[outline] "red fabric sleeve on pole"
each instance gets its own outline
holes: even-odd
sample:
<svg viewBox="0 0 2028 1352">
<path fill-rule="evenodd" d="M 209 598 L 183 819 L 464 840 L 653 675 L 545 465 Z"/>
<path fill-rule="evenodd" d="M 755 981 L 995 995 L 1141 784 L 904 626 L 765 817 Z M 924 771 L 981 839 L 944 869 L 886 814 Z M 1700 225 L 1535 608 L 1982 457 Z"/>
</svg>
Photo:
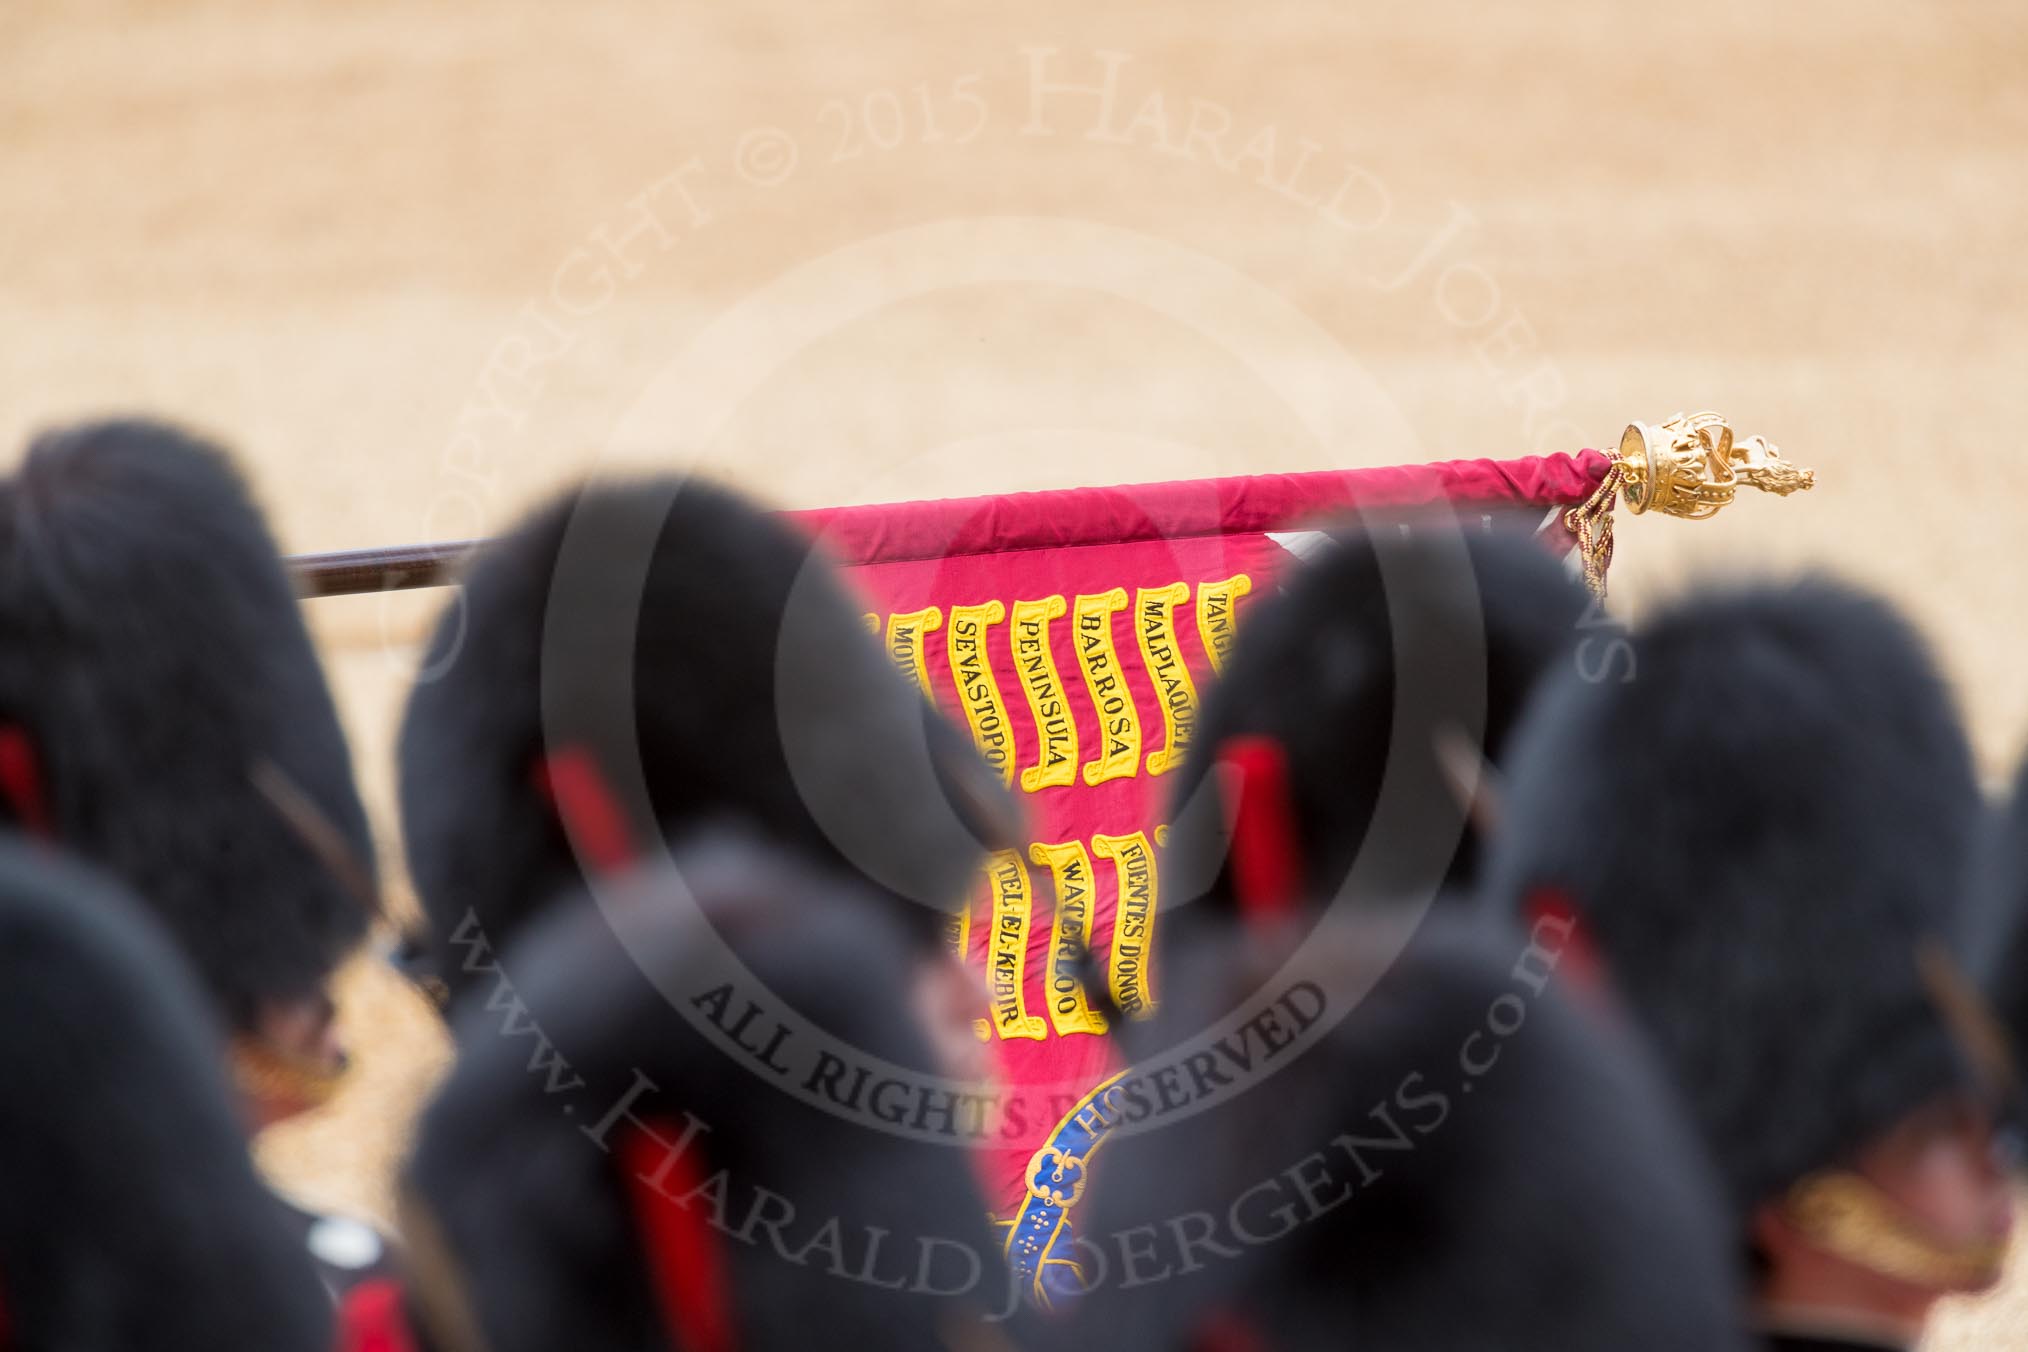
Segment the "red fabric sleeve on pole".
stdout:
<svg viewBox="0 0 2028 1352">
<path fill-rule="evenodd" d="M 1506 461 L 1475 459 L 1406 466 L 1164 482 L 823 509 L 789 514 L 825 542 L 838 561 L 848 566 L 915 561 L 965 555 L 1288 530 L 1350 511 L 1468 503 L 1489 508 L 1570 505 L 1584 501 L 1605 475 L 1610 460 L 1596 449 Z"/>
</svg>

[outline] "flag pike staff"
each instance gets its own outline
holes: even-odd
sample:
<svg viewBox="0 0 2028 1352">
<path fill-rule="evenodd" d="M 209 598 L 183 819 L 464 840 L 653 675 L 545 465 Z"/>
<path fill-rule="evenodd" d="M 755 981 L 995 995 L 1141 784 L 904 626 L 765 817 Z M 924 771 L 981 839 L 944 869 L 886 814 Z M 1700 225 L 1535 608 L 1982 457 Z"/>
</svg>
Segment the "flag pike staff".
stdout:
<svg viewBox="0 0 2028 1352">
<path fill-rule="evenodd" d="M 1661 424 L 1631 423 L 1623 432 L 1602 478 L 1586 501 L 1565 511 L 1563 523 L 1573 533 L 1588 586 L 1601 597 L 1614 547 L 1614 508 L 1621 499 L 1635 516 L 1651 511 L 1692 520 L 1707 519 L 1731 503 L 1740 485 L 1781 496 L 1814 486 L 1814 471 L 1795 466 L 1762 436 L 1737 439 L 1721 414 L 1680 414 Z M 301 596 L 324 597 L 430 587 L 450 583 L 462 560 L 485 541 L 470 540 L 357 549 L 295 556 L 288 560 Z"/>
<path fill-rule="evenodd" d="M 449 583 L 463 559 L 485 542 L 479 539 L 428 544 L 375 547 L 291 556 L 287 562 L 301 596 L 323 597 L 431 587 Z"/>
</svg>

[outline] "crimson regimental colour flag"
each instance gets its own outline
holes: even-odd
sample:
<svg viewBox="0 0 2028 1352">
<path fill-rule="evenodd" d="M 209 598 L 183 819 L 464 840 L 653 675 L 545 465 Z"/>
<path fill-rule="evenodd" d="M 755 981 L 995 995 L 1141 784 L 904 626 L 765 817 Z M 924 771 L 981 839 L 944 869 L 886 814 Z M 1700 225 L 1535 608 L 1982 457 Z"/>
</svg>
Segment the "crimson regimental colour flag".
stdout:
<svg viewBox="0 0 2028 1352">
<path fill-rule="evenodd" d="M 1573 543 L 1562 512 L 1587 501 L 1609 471 L 1609 457 L 1591 450 L 1511 460 L 1464 460 L 1403 467 L 1201 480 L 833 509 L 795 514 L 841 563 L 893 661 L 945 715 L 962 723 L 1026 810 L 1028 843 L 990 856 L 973 905 L 949 927 L 951 945 L 984 977 L 991 1010 L 976 1032 L 994 1047 L 1004 1096 L 980 1163 L 993 1206 L 1011 1217 L 1027 1195 L 1027 1168 L 1092 1088 L 1118 1069 L 1106 1019 L 1076 978 L 1078 946 L 1089 948 L 1116 1010 L 1131 1018 L 1153 1010 L 1163 991 L 1150 957 L 1162 894 L 1163 819 L 1173 770 L 1190 750 L 1196 707 L 1256 605 L 1299 560 L 1317 525 L 1357 514 L 1447 507 L 1463 521 L 1519 519 L 1564 551 Z"/>
</svg>

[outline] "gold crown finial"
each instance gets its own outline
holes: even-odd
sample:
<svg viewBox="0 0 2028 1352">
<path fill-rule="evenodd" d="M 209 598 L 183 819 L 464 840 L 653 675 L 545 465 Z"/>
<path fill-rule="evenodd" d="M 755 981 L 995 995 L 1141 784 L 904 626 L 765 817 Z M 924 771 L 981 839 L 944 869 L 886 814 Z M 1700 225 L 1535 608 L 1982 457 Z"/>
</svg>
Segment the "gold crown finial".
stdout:
<svg viewBox="0 0 2028 1352">
<path fill-rule="evenodd" d="M 1608 472 L 1587 502 L 1564 513 L 1564 523 L 1576 536 L 1587 585 L 1602 599 L 1614 545 L 1612 511 L 1621 494 L 1634 515 L 1653 510 L 1686 519 L 1706 519 L 1731 503 L 1740 484 L 1781 496 L 1814 486 L 1814 473 L 1783 458 L 1777 447 L 1759 435 L 1736 441 L 1723 416 L 1709 411 L 1677 416 L 1657 426 L 1636 422 L 1625 428 Z"/>
<path fill-rule="evenodd" d="M 1731 503 L 1739 484 L 1783 496 L 1814 485 L 1814 471 L 1798 467 L 1781 456 L 1778 448 L 1759 435 L 1737 441 L 1722 415 L 1709 411 L 1677 416 L 1657 426 L 1636 422 L 1628 426 L 1621 436 L 1616 456 L 1621 488 L 1629 510 L 1637 515 L 1652 510 L 1687 519 L 1706 519 Z"/>
</svg>

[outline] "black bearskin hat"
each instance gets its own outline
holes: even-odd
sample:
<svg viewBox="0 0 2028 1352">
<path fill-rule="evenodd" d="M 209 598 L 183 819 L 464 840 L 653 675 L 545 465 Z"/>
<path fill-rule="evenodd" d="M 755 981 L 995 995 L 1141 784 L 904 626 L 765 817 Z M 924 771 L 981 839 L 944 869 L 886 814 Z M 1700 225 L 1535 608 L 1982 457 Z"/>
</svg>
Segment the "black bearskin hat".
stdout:
<svg viewBox="0 0 2028 1352">
<path fill-rule="evenodd" d="M 119 1352 L 144 1347 L 159 1352 L 322 1352 L 331 1338 L 331 1308 L 302 1248 L 291 1241 L 281 1205 L 254 1174 L 217 1055 L 217 1024 L 164 931 L 125 894 L 50 854 L 10 840 L 0 846 L 0 1084 L 8 1086 L 0 1108 L 0 1345 L 23 1352 Z"/>
<path fill-rule="evenodd" d="M 1378 524 L 1337 533 L 1290 572 L 1282 591 L 1253 610 L 1227 668 L 1206 696 L 1192 757 L 1175 786 L 1169 870 L 1208 893 L 1177 915 L 1234 906 L 1234 880 L 1227 854 L 1228 807 L 1212 782 L 1218 755 L 1237 738 L 1268 738 L 1281 749 L 1300 893 L 1326 904 L 1348 886 L 1370 900 L 1423 899 L 1470 882 L 1478 845 L 1439 751 L 1439 739 L 1457 734 L 1497 763 L 1530 690 L 1559 659 L 1599 661 L 1599 655 L 1579 653 L 1589 595 L 1540 541 L 1514 526 L 1491 527 L 1424 515 L 1407 530 Z"/>
<path fill-rule="evenodd" d="M 1517 738 L 1500 831 L 1485 871 L 1493 904 L 1513 912 L 1569 907 L 1688 1099 L 1743 1216 L 1808 1174 L 1832 1165 L 1928 1100 L 1971 1085 L 1972 1070 L 1922 974 L 1922 949 L 1956 957 L 1982 810 L 1968 747 L 1944 685 L 1919 637 L 1884 603 L 1832 582 L 1815 580 L 1716 587 L 1673 604 L 1631 634 L 1621 675 L 1594 683 L 1571 671 L 1549 686 Z"/>
<path fill-rule="evenodd" d="M 611 867 L 612 824 L 575 823 L 560 800 L 592 770 L 596 815 L 618 818 L 623 854 L 643 855 L 708 822 L 761 834 L 818 860 L 839 864 L 911 903 L 903 908 L 926 943 L 940 935 L 944 913 L 976 882 L 976 868 L 995 832 L 1011 832 L 1012 803 L 966 739 L 930 709 L 881 652 L 827 560 L 792 525 L 721 488 L 675 478 L 567 492 L 481 554 L 430 646 L 404 720 L 400 753 L 401 805 L 410 864 L 445 983 L 456 992 L 475 936 L 503 951 L 516 929 L 551 900 Z"/>
<path fill-rule="evenodd" d="M 1001 1307 L 1009 1292 L 962 1136 L 908 1131 L 930 1081 L 894 1080 L 883 1067 L 923 1065 L 930 1052 L 909 1007 L 910 952 L 891 908 L 748 846 L 721 842 L 677 849 L 675 866 L 607 886 L 598 903 L 554 907 L 528 926 L 488 1001 L 463 1001 L 455 1023 L 461 1058 L 424 1118 L 405 1186 L 414 1322 L 440 1345 L 507 1352 L 734 1347 L 750 1352 L 809 1347 L 813 1338 L 840 1346 L 927 1350 L 966 1344 L 956 1329 Z"/>
<path fill-rule="evenodd" d="M 1205 933 L 1178 954 L 1170 989 L 1193 1008 L 1169 1014 L 1202 1027 L 1220 1013 L 1235 1020 L 1205 1055 L 1176 1048 L 1142 1055 L 1116 1094 L 1120 1120 L 1096 1164 L 1078 1235 L 1089 1290 L 1074 1346 L 1141 1352 L 1193 1352 L 1207 1348 L 1539 1349 L 1543 1352 L 1712 1352 L 1741 1346 L 1744 1290 L 1720 1185 L 1673 1094 L 1632 1037 L 1564 996 L 1560 941 L 1481 923 L 1461 908 L 1430 916 L 1413 936 L 1382 912 L 1321 922 L 1297 951 Z M 1135 1109 L 1182 1101 L 1194 1115 Z"/>
<path fill-rule="evenodd" d="M 192 434 L 153 421 L 85 422 L 36 437 L 15 477 L 0 484 L 0 745 L 8 766 L 0 816 L 91 859 L 125 883 L 162 918 L 232 1024 L 244 1030 L 262 999 L 299 997 L 317 990 L 372 923 L 372 846 L 337 714 L 292 588 L 261 515 L 222 450 Z"/>
</svg>

